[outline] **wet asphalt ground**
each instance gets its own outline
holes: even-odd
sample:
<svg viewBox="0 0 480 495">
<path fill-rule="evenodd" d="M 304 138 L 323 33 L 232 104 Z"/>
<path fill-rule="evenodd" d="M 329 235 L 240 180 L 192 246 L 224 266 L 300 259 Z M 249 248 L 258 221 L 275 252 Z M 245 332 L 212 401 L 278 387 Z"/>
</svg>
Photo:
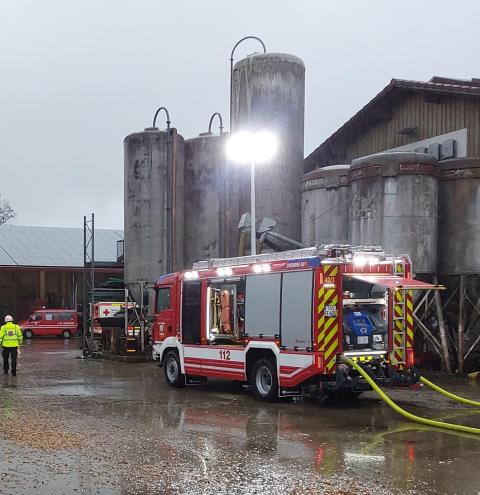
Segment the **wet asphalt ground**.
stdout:
<svg viewBox="0 0 480 495">
<path fill-rule="evenodd" d="M 280 402 L 276 404 L 258 403 L 241 387 L 221 382 L 174 391 L 165 385 L 162 370 L 153 363 L 133 364 L 79 359 L 78 341 L 66 342 L 54 339 L 37 339 L 23 346 L 17 377 L 0 376 L 0 494 L 291 494 L 480 494 L 480 437 L 446 432 L 408 422 L 392 411 L 371 392 L 350 404 Z M 427 389 L 391 391 L 392 397 L 403 407 L 418 415 L 480 427 L 480 411 L 453 402 Z M 442 383 L 460 395 L 480 400 L 480 386 L 465 380 L 451 379 Z"/>
</svg>

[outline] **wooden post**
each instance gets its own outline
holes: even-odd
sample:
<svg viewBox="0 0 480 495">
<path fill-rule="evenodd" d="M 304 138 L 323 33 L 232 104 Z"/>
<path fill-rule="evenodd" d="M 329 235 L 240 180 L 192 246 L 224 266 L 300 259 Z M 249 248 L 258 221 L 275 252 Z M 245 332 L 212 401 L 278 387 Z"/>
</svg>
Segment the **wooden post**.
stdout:
<svg viewBox="0 0 480 495">
<path fill-rule="evenodd" d="M 440 336 L 442 347 L 442 354 L 443 368 L 447 370 L 448 374 L 452 372 L 450 359 L 449 352 L 448 341 L 446 333 L 443 311 L 441 300 L 440 291 L 438 290 L 433 290 L 434 294 L 436 309 L 437 316 L 439 327 Z M 436 275 L 434 277 L 434 284 L 438 286 L 438 279 Z"/>
<path fill-rule="evenodd" d="M 465 294 L 465 285 L 464 274 L 460 275 L 459 294 L 459 305 L 458 328 L 458 347 L 457 351 L 458 365 L 458 372 L 463 374 L 464 360 L 464 316 Z"/>
</svg>

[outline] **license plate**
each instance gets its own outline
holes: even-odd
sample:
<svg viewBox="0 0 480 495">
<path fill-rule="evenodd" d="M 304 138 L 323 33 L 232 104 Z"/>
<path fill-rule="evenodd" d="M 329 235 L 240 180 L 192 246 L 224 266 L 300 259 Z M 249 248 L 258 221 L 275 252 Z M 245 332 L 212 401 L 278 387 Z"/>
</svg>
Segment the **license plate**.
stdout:
<svg viewBox="0 0 480 495">
<path fill-rule="evenodd" d="M 357 339 L 357 343 L 360 344 L 368 344 L 368 336 L 358 336 Z"/>
</svg>

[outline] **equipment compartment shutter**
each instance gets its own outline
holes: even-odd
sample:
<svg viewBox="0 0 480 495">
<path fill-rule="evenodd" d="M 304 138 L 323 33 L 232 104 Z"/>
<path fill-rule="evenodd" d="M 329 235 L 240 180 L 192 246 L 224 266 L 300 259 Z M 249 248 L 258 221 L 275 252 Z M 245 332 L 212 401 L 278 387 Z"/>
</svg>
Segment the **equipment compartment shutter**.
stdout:
<svg viewBox="0 0 480 495">
<path fill-rule="evenodd" d="M 313 271 L 305 271 L 303 272 L 293 272 L 283 274 L 282 293 L 281 324 L 281 337 L 282 345 L 288 348 L 299 348 L 304 349 L 308 347 L 312 347 L 312 295 Z"/>
<path fill-rule="evenodd" d="M 245 331 L 250 336 L 257 336 L 260 334 L 267 336 L 273 336 L 280 333 L 280 300 L 281 274 L 269 274 L 267 275 L 254 275 L 246 277 L 245 314 Z"/>
</svg>

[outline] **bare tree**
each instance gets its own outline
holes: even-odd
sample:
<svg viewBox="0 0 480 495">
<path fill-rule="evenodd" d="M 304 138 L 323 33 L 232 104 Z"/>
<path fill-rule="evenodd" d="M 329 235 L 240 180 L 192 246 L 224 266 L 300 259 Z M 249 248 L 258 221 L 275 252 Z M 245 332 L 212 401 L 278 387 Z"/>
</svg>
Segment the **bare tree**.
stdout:
<svg viewBox="0 0 480 495">
<path fill-rule="evenodd" d="M 0 196 L 0 226 L 16 216 L 16 212 L 14 210 L 11 206 L 8 200 L 4 199 L 1 198 L 1 193 Z"/>
</svg>

